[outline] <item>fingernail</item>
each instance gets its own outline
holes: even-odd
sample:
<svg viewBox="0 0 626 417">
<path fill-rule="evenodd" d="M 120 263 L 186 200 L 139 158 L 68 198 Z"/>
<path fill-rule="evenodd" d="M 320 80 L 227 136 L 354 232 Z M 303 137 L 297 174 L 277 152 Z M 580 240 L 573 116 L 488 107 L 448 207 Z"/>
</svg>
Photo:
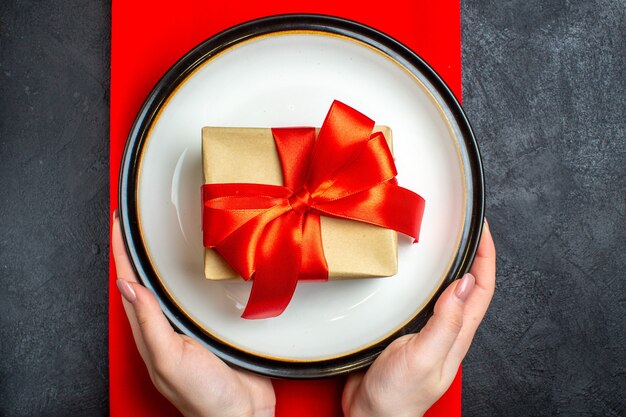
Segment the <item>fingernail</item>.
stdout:
<svg viewBox="0 0 626 417">
<path fill-rule="evenodd" d="M 118 209 L 115 209 L 113 213 L 113 219 L 116 220 L 119 218 L 119 214 Z"/>
<path fill-rule="evenodd" d="M 484 217 L 484 226 L 488 228 L 489 226 L 488 222 L 486 217 Z"/>
<path fill-rule="evenodd" d="M 116 283 L 119 290 L 123 298 L 127 301 L 133 304 L 136 300 L 136 294 L 133 289 L 128 282 L 122 279 L 117 279 Z"/>
<path fill-rule="evenodd" d="M 458 283 L 455 289 L 455 294 L 462 302 L 466 301 L 475 285 L 475 280 L 474 276 L 467 272 L 461 279 Z"/>
</svg>

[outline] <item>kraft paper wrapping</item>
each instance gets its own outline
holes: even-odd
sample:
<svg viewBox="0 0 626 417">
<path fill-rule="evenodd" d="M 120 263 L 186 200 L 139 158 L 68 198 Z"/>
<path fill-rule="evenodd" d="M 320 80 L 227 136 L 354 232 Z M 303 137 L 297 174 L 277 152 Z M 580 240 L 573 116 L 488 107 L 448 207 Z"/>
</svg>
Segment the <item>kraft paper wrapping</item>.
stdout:
<svg viewBox="0 0 626 417">
<path fill-rule="evenodd" d="M 267 128 L 238 128 L 204 127 L 202 131 L 202 146 L 204 183 L 255 183 L 275 185 L 283 185 L 282 171 L 271 130 Z M 322 243 L 329 270 L 329 279 L 359 278 L 391 276 L 397 274 L 397 235 L 395 231 L 356 221 L 321 216 Z M 204 265 L 206 278 L 213 280 L 240 278 L 217 251 L 205 248 Z M 383 132 L 391 150 L 391 128 L 384 126 L 375 126 L 374 130 Z"/>
</svg>

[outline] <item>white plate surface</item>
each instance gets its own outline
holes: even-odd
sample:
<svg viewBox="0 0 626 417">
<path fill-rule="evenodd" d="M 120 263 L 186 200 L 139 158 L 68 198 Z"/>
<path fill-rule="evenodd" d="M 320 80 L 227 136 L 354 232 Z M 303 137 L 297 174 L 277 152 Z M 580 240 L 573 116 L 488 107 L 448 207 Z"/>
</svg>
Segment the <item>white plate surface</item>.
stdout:
<svg viewBox="0 0 626 417">
<path fill-rule="evenodd" d="M 420 83 L 392 59 L 351 39 L 314 33 L 290 33 L 249 40 L 220 54 L 195 71 L 172 95 L 153 126 L 144 149 L 138 181 L 138 202 L 141 233 L 152 263 L 163 285 L 181 309 L 208 333 L 240 349 L 259 355 L 289 361 L 312 361 L 342 356 L 373 344 L 392 333 L 412 318 L 430 298 L 442 281 L 458 248 L 466 204 L 463 168 L 458 151 L 456 138 L 443 111 Z M 378 124 L 392 127 L 399 184 L 425 197 L 426 206 L 419 243 L 412 245 L 401 235 L 399 241 L 399 272 L 395 277 L 322 283 L 299 283 L 290 305 L 280 317 L 262 320 L 245 320 L 240 318 L 252 284 L 241 281 L 212 282 L 203 278 L 203 250 L 201 233 L 200 190 L 202 182 L 201 149 L 201 130 L 202 126 L 267 127 L 303 125 L 320 126 L 334 98 L 340 100 L 372 118 Z"/>
</svg>

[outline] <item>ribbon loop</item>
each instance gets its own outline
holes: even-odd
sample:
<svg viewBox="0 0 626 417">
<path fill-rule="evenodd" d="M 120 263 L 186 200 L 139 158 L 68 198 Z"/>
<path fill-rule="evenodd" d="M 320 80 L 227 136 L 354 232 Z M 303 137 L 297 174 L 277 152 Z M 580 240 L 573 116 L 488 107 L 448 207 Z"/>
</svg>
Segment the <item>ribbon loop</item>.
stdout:
<svg viewBox="0 0 626 417">
<path fill-rule="evenodd" d="M 205 246 L 215 248 L 244 279 L 254 278 L 251 296 L 242 318 L 269 318 L 281 314 L 290 301 L 298 280 L 324 281 L 328 279 L 328 270 L 321 241 L 320 215 L 336 217 L 366 222 L 407 234 L 417 241 L 424 208 L 424 200 L 418 195 L 397 185 L 395 164 L 382 134 L 371 134 L 374 124 L 372 120 L 341 102 L 334 101 L 315 141 L 315 128 L 273 128 L 272 132 L 283 172 L 284 186 L 253 184 L 206 184 L 202 186 L 203 209 L 203 229 Z"/>
</svg>

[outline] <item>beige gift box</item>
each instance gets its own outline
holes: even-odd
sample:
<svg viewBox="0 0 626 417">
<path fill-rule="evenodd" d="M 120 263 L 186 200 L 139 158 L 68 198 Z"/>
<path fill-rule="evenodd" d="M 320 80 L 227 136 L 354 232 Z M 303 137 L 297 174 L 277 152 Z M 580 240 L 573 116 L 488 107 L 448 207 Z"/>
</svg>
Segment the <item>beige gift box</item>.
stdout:
<svg viewBox="0 0 626 417">
<path fill-rule="evenodd" d="M 274 185 L 283 185 L 282 171 L 271 130 L 267 128 L 238 128 L 204 127 L 202 131 L 202 146 L 204 183 L 254 183 Z M 328 266 L 330 279 L 377 277 L 391 276 L 397 274 L 397 233 L 392 230 L 356 221 L 321 216 L 321 227 L 322 243 Z M 204 265 L 206 278 L 213 280 L 237 278 L 237 274 L 216 250 L 205 248 Z M 385 126 L 375 126 L 374 131 L 382 131 L 391 149 L 391 129 Z"/>
</svg>

